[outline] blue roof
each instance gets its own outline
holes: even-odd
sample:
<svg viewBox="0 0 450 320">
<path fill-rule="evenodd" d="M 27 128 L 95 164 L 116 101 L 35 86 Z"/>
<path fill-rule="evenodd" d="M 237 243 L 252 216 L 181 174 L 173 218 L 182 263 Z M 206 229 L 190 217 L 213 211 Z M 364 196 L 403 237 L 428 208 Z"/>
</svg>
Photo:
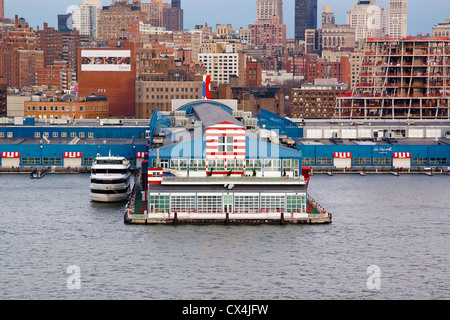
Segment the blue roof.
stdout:
<svg viewBox="0 0 450 320">
<path fill-rule="evenodd" d="M 270 158 L 293 159 L 299 159 L 303 156 L 300 150 L 290 148 L 247 137 L 246 140 L 246 159 L 266 159 Z M 206 138 L 204 138 L 193 140 L 159 148 L 159 157 L 165 159 L 188 158 L 192 159 L 197 158 L 206 158 Z M 157 149 L 149 150 L 149 159 L 153 159 L 157 157 Z"/>
</svg>

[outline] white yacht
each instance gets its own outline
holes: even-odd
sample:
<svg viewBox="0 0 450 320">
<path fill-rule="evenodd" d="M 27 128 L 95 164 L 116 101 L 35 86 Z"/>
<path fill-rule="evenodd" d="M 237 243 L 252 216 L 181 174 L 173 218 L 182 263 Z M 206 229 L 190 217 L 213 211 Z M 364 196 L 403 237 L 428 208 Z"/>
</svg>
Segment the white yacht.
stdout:
<svg viewBox="0 0 450 320">
<path fill-rule="evenodd" d="M 105 157 L 98 155 L 93 162 L 91 170 L 91 200 L 99 202 L 116 202 L 127 201 L 131 193 L 130 184 L 131 175 L 130 168 L 130 162 L 125 157 L 113 156 L 110 155 Z"/>
</svg>

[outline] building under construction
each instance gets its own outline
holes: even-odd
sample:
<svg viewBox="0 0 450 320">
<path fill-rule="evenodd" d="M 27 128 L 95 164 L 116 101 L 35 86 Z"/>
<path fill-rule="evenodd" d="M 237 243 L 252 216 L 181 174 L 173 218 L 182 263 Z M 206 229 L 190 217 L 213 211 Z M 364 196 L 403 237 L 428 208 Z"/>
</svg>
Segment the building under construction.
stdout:
<svg viewBox="0 0 450 320">
<path fill-rule="evenodd" d="M 369 38 L 364 44 L 364 56 L 359 77 L 360 82 L 350 91 L 342 94 L 337 98 L 336 105 L 335 117 L 341 119 L 450 119 L 450 38 L 410 37 L 406 38 L 385 38 L 381 39 Z"/>
</svg>

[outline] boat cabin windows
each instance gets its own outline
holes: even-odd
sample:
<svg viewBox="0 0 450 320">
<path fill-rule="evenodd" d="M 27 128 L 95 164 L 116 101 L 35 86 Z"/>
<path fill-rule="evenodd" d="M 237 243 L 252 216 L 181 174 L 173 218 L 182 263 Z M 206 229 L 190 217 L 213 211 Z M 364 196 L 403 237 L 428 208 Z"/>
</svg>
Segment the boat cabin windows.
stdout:
<svg viewBox="0 0 450 320">
<path fill-rule="evenodd" d="M 92 173 L 95 174 L 126 174 L 128 171 L 128 169 L 108 169 L 104 168 L 106 169 L 92 169 Z"/>
<path fill-rule="evenodd" d="M 126 164 L 126 160 L 118 159 L 112 159 L 104 160 L 100 159 L 96 161 L 96 164 Z"/>
</svg>

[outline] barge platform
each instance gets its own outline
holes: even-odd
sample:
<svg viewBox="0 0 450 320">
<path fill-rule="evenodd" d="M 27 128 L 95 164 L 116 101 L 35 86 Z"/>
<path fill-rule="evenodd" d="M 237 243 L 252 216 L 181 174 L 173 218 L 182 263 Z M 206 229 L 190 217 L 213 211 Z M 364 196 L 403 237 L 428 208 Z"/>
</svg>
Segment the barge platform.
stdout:
<svg viewBox="0 0 450 320">
<path fill-rule="evenodd" d="M 321 207 L 314 199 L 307 195 L 306 210 L 302 213 L 288 213 L 284 211 L 277 212 L 243 213 L 227 212 L 227 211 L 211 213 L 198 213 L 194 211 L 187 213 L 186 212 L 180 213 L 175 212 L 171 213 L 148 213 L 149 204 L 146 197 L 147 191 L 142 189 L 141 175 L 136 175 L 131 197 L 124 210 L 124 224 L 152 225 L 184 225 L 188 224 L 195 225 L 209 225 L 213 224 L 226 225 L 260 225 L 264 224 L 273 225 L 289 225 L 287 224 L 299 225 L 306 224 L 311 225 L 328 224 L 332 223 L 332 214 Z"/>
</svg>

